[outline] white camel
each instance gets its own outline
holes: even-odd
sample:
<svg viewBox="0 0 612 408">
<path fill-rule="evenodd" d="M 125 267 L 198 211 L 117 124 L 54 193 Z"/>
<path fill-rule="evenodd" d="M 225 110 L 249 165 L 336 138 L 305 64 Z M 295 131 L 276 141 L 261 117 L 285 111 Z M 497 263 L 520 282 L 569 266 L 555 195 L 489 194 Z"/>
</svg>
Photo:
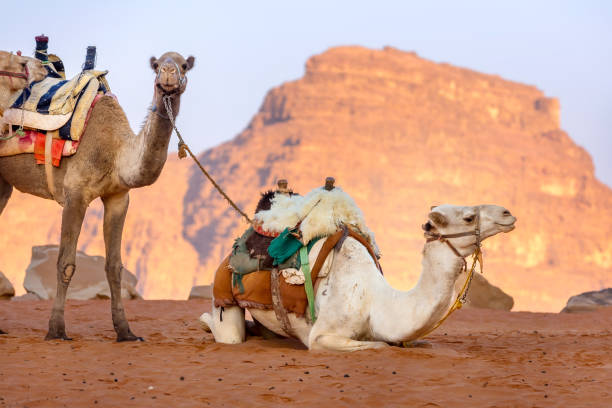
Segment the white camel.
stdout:
<svg viewBox="0 0 612 408">
<path fill-rule="evenodd" d="M 412 341 L 427 333 L 442 319 L 456 299 L 455 283 L 464 269 L 464 258 L 474 253 L 479 242 L 498 233 L 513 231 L 516 218 L 505 208 L 493 205 L 468 206 L 442 205 L 433 208 L 429 215 L 429 220 L 423 227 L 428 238 L 423 250 L 422 273 L 415 287 L 407 292 L 392 288 L 378 270 L 366 248 L 356 240 L 348 237 L 337 253 L 331 252 L 320 274 L 321 279 L 315 296 L 316 322 L 312 324 L 304 318 L 289 312 L 289 319 L 295 336 L 311 350 L 323 350 L 352 351 L 385 347 L 389 345 Z M 216 342 L 234 344 L 245 341 L 245 324 L 244 309 L 237 306 L 225 307 L 220 320 L 220 308 L 215 307 L 213 302 L 212 314 L 204 313 L 200 318 L 201 326 L 212 331 Z M 286 336 L 273 310 L 252 309 L 248 310 L 257 321 L 270 330 L 282 336 Z M 318 241 L 309 255 L 310 265 L 314 264 L 321 246 Z"/>
</svg>

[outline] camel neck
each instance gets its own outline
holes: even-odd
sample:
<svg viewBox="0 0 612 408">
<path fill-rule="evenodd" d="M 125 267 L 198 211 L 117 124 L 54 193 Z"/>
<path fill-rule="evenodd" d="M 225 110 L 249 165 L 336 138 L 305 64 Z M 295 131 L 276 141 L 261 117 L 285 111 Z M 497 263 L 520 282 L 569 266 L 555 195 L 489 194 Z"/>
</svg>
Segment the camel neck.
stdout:
<svg viewBox="0 0 612 408">
<path fill-rule="evenodd" d="M 447 311 L 453 299 L 455 282 L 462 268 L 463 262 L 460 258 L 456 256 L 448 246 L 438 241 L 426 243 L 423 251 L 422 270 L 420 277 L 414 288 L 406 292 L 393 289 L 385 280 L 381 292 L 381 296 L 377 296 L 372 307 L 372 327 L 376 337 L 390 342 L 409 341 L 417 338 L 435 325 Z"/>
<path fill-rule="evenodd" d="M 129 162 L 125 168 L 129 169 L 123 177 L 124 182 L 131 188 L 135 188 L 149 185 L 156 181 L 160 174 L 166 161 L 168 148 L 173 128 L 160 92 L 156 88 L 154 98 L 143 126 L 126 153 L 124 158 Z M 180 95 L 175 95 L 170 100 L 173 117 L 177 117 L 180 106 Z"/>
</svg>

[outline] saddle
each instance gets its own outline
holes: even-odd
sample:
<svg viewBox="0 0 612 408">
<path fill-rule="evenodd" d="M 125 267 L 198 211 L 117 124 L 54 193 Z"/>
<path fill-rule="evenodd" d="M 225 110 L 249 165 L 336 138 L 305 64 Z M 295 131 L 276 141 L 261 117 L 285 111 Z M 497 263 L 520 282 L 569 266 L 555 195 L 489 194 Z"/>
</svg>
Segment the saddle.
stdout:
<svg viewBox="0 0 612 408">
<path fill-rule="evenodd" d="M 287 263 L 271 268 L 265 268 L 275 260 L 258 258 L 256 262 L 260 262 L 254 271 L 242 274 L 235 269 L 236 261 L 232 260 L 233 252 L 221 263 L 216 272 L 213 287 L 214 302 L 216 307 L 225 307 L 233 305 L 237 305 L 243 308 L 268 309 L 275 309 L 273 297 L 274 272 L 285 266 L 295 267 L 297 259 L 293 261 L 293 256 Z M 349 227 L 345 227 L 326 237 L 311 272 L 312 281 L 316 288 L 321 269 L 331 251 L 336 247 L 340 248 L 346 237 L 352 237 L 365 246 L 377 266 L 381 270 L 374 250 L 366 238 L 362 235 Z M 281 277 L 277 282 L 280 295 L 280 302 L 286 311 L 301 317 L 306 315 L 308 302 L 304 284 L 298 285 L 289 283 Z M 273 237 L 267 237 L 258 234 L 259 243 L 259 249 L 254 249 L 253 254 L 260 253 L 266 238 L 272 241 Z M 257 234 L 250 228 L 237 242 L 244 238 L 245 246 L 252 234 Z M 235 277 L 237 273 L 241 275 L 239 284 Z"/>
<path fill-rule="evenodd" d="M 34 153 L 37 164 L 45 164 L 47 155 L 50 166 L 60 167 L 61 157 L 71 156 L 76 153 L 81 137 L 85 130 L 92 110 L 98 100 L 105 95 L 110 95 L 109 86 L 105 78 L 107 71 L 85 71 L 70 80 L 66 80 L 49 68 L 50 74 L 43 80 L 32 84 L 27 88 L 13 96 L 10 107 L 5 111 L 0 121 L 3 137 L 0 143 L 0 157 L 28 153 Z M 16 129 L 23 129 L 23 133 L 18 134 Z"/>
<path fill-rule="evenodd" d="M 11 107 L 4 112 L 3 119 L 5 123 L 41 131 L 58 131 L 54 137 L 66 140 L 78 141 L 83 133 L 88 112 L 97 95 L 111 92 L 105 76 L 109 71 L 101 71 L 87 70 L 69 80 L 50 75 L 40 81 L 32 83 L 29 87 L 20 92 L 15 94 L 10 102 Z"/>
</svg>

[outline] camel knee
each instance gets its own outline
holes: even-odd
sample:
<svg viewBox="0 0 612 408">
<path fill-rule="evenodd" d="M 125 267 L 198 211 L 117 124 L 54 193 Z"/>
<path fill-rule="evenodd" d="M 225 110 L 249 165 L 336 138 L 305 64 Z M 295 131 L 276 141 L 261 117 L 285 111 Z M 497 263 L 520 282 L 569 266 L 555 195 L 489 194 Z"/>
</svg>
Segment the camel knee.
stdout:
<svg viewBox="0 0 612 408">
<path fill-rule="evenodd" d="M 223 307 L 218 308 L 213 306 L 213 314 L 205 313 L 200 316 L 199 321 L 202 328 L 206 331 L 210 330 L 212 333 L 216 342 L 228 344 L 235 344 L 242 343 L 245 338 L 245 323 L 244 310 L 237 306 Z"/>
<path fill-rule="evenodd" d="M 60 273 L 60 277 L 62 281 L 66 286 L 69 285 L 77 267 L 73 264 L 69 264 L 62 268 Z"/>
</svg>

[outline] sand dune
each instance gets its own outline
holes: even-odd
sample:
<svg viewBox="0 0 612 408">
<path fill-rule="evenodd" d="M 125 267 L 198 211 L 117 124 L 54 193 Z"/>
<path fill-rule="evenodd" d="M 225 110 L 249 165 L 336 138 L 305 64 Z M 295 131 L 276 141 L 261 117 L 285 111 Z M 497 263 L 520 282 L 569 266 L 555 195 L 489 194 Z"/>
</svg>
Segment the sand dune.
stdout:
<svg viewBox="0 0 612 408">
<path fill-rule="evenodd" d="M 217 344 L 197 326 L 196 317 L 209 306 L 208 301 L 125 301 L 133 330 L 148 340 L 143 343 L 115 343 L 108 301 L 69 301 L 66 312 L 68 331 L 75 341 L 43 341 L 51 305 L 48 301 L 0 303 L 0 326 L 10 334 L 0 336 L 0 406 L 54 407 L 59 406 L 162 406 L 166 407 L 237 406 L 274 406 L 289 402 L 293 406 L 348 406 L 493 407 L 522 406 L 607 407 L 612 399 L 612 345 L 611 339 L 612 307 L 587 314 L 553 314 L 480 310 L 459 311 L 443 326 L 428 338 L 432 347 L 407 349 L 391 347 L 385 350 L 352 353 L 310 352 L 295 341 L 251 338 L 244 344 L 231 346 Z"/>
</svg>

